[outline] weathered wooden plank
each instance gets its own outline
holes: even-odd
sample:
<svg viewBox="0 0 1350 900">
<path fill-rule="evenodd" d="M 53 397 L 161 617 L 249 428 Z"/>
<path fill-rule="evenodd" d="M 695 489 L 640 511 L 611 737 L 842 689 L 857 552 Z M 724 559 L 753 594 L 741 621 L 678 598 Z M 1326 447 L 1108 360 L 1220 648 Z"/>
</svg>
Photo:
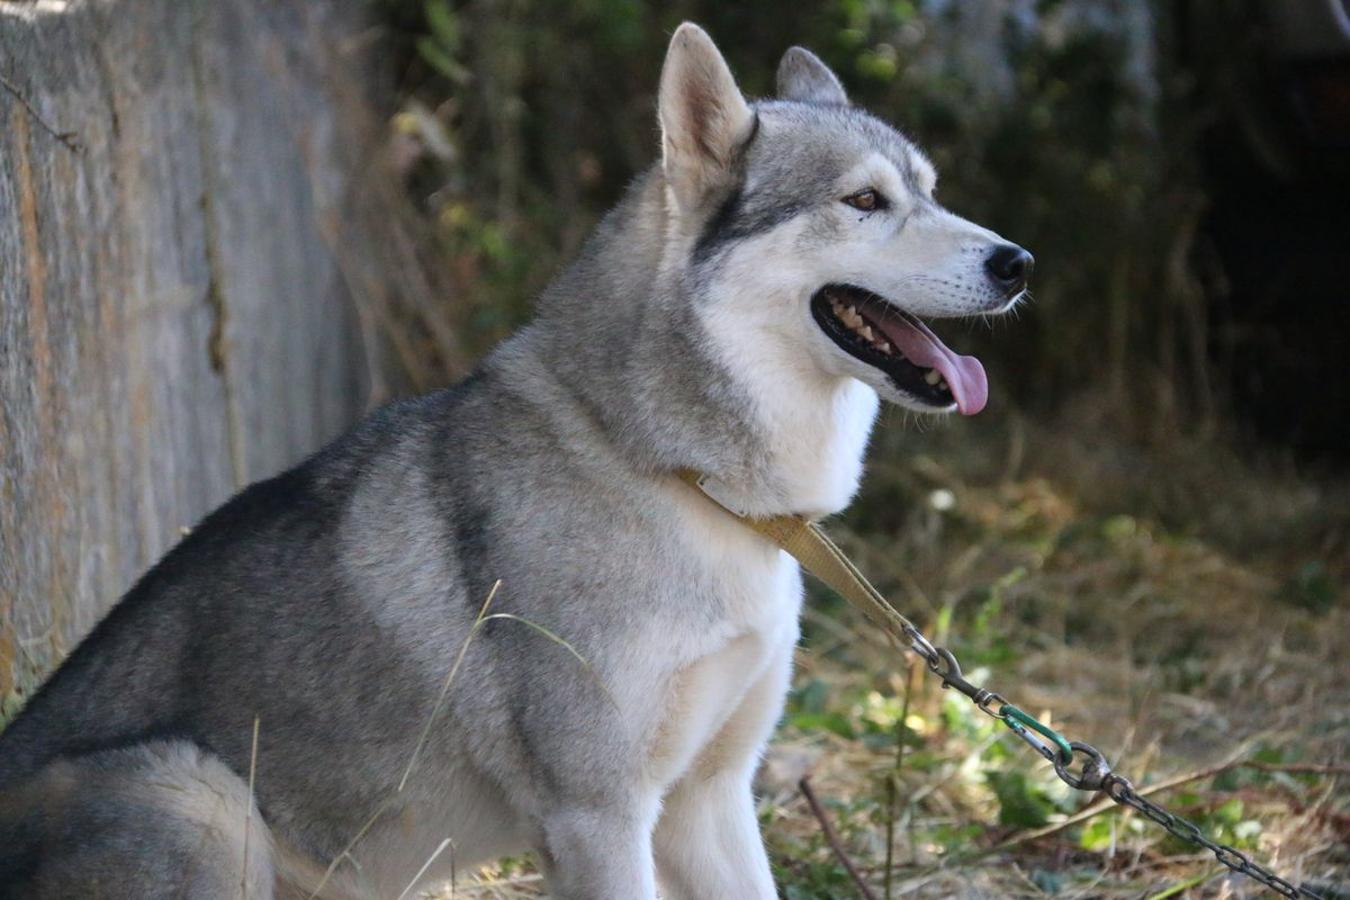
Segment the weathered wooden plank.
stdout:
<svg viewBox="0 0 1350 900">
<path fill-rule="evenodd" d="M 360 62 L 341 48 L 359 27 L 359 3 L 308 3 L 303 0 L 40 0 L 0 3 L 0 219 L 0 698 L 31 685 L 181 533 L 237 487 L 287 466 L 340 431 L 366 408 L 371 367 L 333 243 L 332 224 L 369 154 L 369 133 L 351 112 Z M 42 123 L 76 132 L 77 153 L 48 132 Z"/>
</svg>

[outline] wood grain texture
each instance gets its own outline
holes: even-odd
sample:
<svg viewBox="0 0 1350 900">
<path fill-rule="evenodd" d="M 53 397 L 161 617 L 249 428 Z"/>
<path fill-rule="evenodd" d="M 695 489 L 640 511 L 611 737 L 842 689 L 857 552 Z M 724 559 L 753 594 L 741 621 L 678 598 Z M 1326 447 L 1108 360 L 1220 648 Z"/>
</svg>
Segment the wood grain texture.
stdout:
<svg viewBox="0 0 1350 900">
<path fill-rule="evenodd" d="M 370 158 L 373 129 L 361 106 L 360 3 L 289 0 L 0 0 L 0 333 L 0 695 L 11 707 L 188 527 L 242 485 L 281 470 L 340 432 L 366 409 L 377 364 L 344 274 L 352 269 L 340 243 L 362 235 L 342 220 L 352 189 Z M 74 149 L 52 132 L 73 131 Z M 364 263 L 362 279 L 380 281 Z"/>
</svg>

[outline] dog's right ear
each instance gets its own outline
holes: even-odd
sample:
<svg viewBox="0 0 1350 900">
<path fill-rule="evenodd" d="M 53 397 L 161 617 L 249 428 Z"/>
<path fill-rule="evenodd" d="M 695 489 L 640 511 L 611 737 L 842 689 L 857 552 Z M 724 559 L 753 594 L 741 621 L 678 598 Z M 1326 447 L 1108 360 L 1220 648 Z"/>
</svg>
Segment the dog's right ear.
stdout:
<svg viewBox="0 0 1350 900">
<path fill-rule="evenodd" d="M 839 79 L 829 67 L 812 52 L 800 46 L 793 46 L 786 51 L 777 70 L 777 92 L 780 99 L 799 102 L 832 105 L 849 105 L 848 97 Z"/>
<path fill-rule="evenodd" d="M 675 30 L 664 62 L 659 91 L 659 118 L 663 139 L 663 171 L 682 211 L 697 208 L 711 191 L 724 186 L 732 179 L 737 156 L 754 131 L 754 115 L 735 82 L 725 60 L 706 32 L 688 21 Z"/>
</svg>

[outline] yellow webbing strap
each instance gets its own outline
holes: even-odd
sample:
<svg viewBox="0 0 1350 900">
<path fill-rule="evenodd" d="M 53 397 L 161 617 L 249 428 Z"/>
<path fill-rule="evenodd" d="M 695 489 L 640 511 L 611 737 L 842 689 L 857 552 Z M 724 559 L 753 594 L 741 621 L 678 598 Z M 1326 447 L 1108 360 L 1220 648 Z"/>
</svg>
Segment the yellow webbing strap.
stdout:
<svg viewBox="0 0 1350 900">
<path fill-rule="evenodd" d="M 799 562 L 803 568 L 838 593 L 867 616 L 874 624 L 889 633 L 906 647 L 911 643 L 914 626 L 885 599 L 819 526 L 799 515 L 785 515 L 766 518 L 757 518 L 743 515 L 725 506 L 707 488 L 704 476 L 690 470 L 679 470 L 678 475 L 724 511 L 765 536 Z"/>
</svg>

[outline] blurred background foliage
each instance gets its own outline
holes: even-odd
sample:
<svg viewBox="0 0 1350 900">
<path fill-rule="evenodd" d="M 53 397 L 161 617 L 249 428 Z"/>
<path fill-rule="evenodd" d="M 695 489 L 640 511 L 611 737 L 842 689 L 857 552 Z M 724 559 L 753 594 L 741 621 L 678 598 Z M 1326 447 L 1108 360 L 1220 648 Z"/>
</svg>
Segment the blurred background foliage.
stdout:
<svg viewBox="0 0 1350 900">
<path fill-rule="evenodd" d="M 1350 64 L 1285 60 L 1266 4 L 1047 0 L 824 0 L 818 3 L 603 0 L 373 0 L 387 49 L 391 157 L 451 279 L 460 355 L 477 356 L 529 317 L 534 298 L 634 176 L 656 159 L 655 89 L 668 36 L 682 20 L 699 21 L 721 46 L 747 95 L 768 96 L 781 52 L 806 44 L 838 71 L 854 101 L 896 124 L 929 152 L 941 174 L 939 200 L 1035 251 L 1034 300 L 1017 319 L 943 335 L 987 361 L 995 400 L 978 420 L 924 429 L 884 414 L 861 498 L 833 530 L 884 590 L 964 660 L 973 680 L 996 682 L 1145 782 L 1182 779 L 1162 796 L 1218 836 L 1333 890 L 1349 865 L 1350 807 L 1335 775 L 1299 769 L 1310 762 L 1341 764 L 1350 734 L 1344 583 L 1350 575 L 1346 344 L 1350 329 L 1341 244 L 1350 227 Z M 848 846 L 877 890 L 907 896 L 1257 896 L 1132 815 L 1081 812 L 1093 798 L 1074 796 L 995 726 L 916 675 L 838 598 L 813 588 L 797 682 L 761 781 L 762 817 L 782 888 L 790 898 L 849 896 L 853 888 L 794 786 L 810 770 Z M 533 895 L 539 882 L 528 866 L 510 860 L 478 876 L 485 890 Z M 1194 775 L 1225 761 L 1268 767 Z"/>
<path fill-rule="evenodd" d="M 1282 154 L 1284 110 L 1261 88 L 1264 24 L 1254 4 L 848 0 L 796 4 L 680 2 L 656 4 L 641 0 L 375 0 L 388 26 L 395 91 L 404 109 L 395 121 L 411 192 L 432 219 L 462 289 L 469 344 L 485 348 L 528 317 L 531 300 L 633 177 L 655 158 L 654 90 L 667 37 L 680 20 L 698 20 L 717 39 L 748 95 L 769 96 L 777 58 L 792 43 L 808 44 L 841 74 L 855 102 L 894 122 L 927 149 L 941 173 L 940 200 L 1032 249 L 1038 255 L 1034 313 L 966 341 L 993 363 L 993 385 L 1016 407 L 1039 413 L 1063 407 L 1065 397 L 1090 393 L 1117 426 L 1144 440 L 1231 425 L 1326 456 L 1347 453 L 1339 414 L 1349 400 L 1328 361 L 1340 357 L 1329 337 L 1350 329 L 1340 284 L 1311 303 L 1324 313 L 1314 327 L 1299 329 L 1310 292 L 1234 299 L 1232 276 L 1250 249 L 1225 247 L 1208 222 L 1225 195 L 1251 195 L 1253 178 L 1211 165 L 1204 142 L 1218 140 L 1227 158 Z M 1310 339 L 1318 351 L 1295 360 L 1271 351 L 1272 338 Z M 1292 186 L 1268 159 L 1253 165 L 1260 185 Z M 1339 184 L 1323 181 L 1313 193 L 1333 198 L 1346 182 L 1342 166 Z M 1331 396 L 1300 402 L 1315 378 Z M 1253 356 L 1265 371 L 1265 384 L 1250 383 Z M 1348 223 L 1333 213 L 1325 234 Z"/>
</svg>

